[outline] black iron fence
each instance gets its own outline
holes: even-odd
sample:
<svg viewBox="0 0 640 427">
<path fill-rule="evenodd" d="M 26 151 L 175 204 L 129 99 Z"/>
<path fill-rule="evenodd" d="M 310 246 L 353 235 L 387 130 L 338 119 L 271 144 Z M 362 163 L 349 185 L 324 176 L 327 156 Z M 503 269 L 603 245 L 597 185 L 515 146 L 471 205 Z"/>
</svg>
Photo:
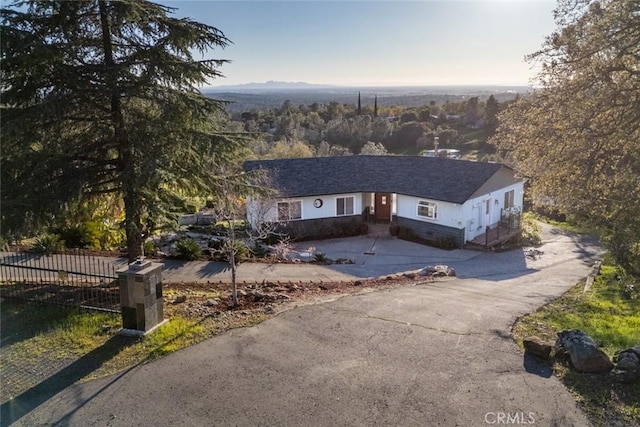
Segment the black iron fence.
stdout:
<svg viewBox="0 0 640 427">
<path fill-rule="evenodd" d="M 24 300 L 80 307 L 90 309 L 114 312 L 120 312 L 120 297 L 116 270 L 127 265 L 125 259 L 93 256 L 90 252 L 81 250 L 71 250 L 60 253 L 48 254 L 40 254 L 28 252 L 0 252 L 0 296 L 4 298 L 16 298 Z"/>
</svg>

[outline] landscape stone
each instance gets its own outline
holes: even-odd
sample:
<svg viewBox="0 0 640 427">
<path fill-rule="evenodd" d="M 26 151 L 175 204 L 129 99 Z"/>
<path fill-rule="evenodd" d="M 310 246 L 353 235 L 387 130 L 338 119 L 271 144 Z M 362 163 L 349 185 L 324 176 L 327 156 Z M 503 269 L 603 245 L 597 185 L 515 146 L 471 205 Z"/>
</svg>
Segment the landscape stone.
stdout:
<svg viewBox="0 0 640 427">
<path fill-rule="evenodd" d="M 627 384 L 635 382 L 640 380 L 640 371 L 632 371 L 617 369 L 618 368 L 611 370 L 611 374 L 614 380 L 614 381 Z"/>
<path fill-rule="evenodd" d="M 637 350 L 640 350 L 640 346 L 634 346 L 634 347 L 618 352 L 614 358 L 616 364 L 615 368 L 612 372 L 612 375 L 615 381 L 625 383 L 631 383 L 640 380 L 640 356 Z"/>
<path fill-rule="evenodd" d="M 184 303 L 186 301 L 187 297 L 185 295 L 181 295 L 177 297 L 176 298 L 173 302 L 173 304 L 177 304 Z"/>
<path fill-rule="evenodd" d="M 447 276 L 452 277 L 457 275 L 454 269 L 446 265 L 436 265 L 434 266 L 427 266 L 419 270 L 418 274 L 422 276 L 428 276 L 443 277 Z"/>
<path fill-rule="evenodd" d="M 565 330 L 558 333 L 558 339 L 556 343 L 559 348 L 564 349 L 568 352 L 572 365 L 577 371 L 586 373 L 607 372 L 611 371 L 615 365 L 603 351 L 599 349 L 595 341 L 589 336 L 581 330 Z"/>
<path fill-rule="evenodd" d="M 540 338 L 536 336 L 530 336 L 523 339 L 523 344 L 525 351 L 534 355 L 545 359 L 549 359 L 552 349 L 552 345 L 545 342 Z"/>
</svg>

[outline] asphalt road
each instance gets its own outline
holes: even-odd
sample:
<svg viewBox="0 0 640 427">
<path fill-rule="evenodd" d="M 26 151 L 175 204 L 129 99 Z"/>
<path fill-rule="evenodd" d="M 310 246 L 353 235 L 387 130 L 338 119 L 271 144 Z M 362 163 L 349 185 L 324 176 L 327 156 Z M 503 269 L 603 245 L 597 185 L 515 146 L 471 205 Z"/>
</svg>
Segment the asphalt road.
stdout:
<svg viewBox="0 0 640 427">
<path fill-rule="evenodd" d="M 519 251 L 500 254 L 483 254 L 462 260 L 455 266 L 463 278 L 353 296 L 293 309 L 254 327 L 229 332 L 116 376 L 66 388 L 47 400 L 15 403 L 29 409 L 14 425 L 126 426 L 329 425 L 360 426 L 382 425 L 435 426 L 476 426 L 500 424 L 534 424 L 538 426 L 585 426 L 589 424 L 571 396 L 549 370 L 524 357 L 510 337 L 510 328 L 517 316 L 528 313 L 567 290 L 586 275 L 599 248 L 594 243 L 546 230 L 542 255 L 534 261 Z M 477 278 L 469 278 L 475 266 Z"/>
</svg>

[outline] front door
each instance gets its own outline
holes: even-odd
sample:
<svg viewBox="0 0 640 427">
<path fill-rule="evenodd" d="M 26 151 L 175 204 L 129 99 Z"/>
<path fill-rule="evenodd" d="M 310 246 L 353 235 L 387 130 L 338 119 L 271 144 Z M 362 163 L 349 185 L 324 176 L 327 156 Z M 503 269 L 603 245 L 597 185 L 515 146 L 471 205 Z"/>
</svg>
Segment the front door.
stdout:
<svg viewBox="0 0 640 427">
<path fill-rule="evenodd" d="M 376 222 L 391 222 L 391 206 L 392 200 L 391 193 L 375 193 L 375 216 Z"/>
</svg>

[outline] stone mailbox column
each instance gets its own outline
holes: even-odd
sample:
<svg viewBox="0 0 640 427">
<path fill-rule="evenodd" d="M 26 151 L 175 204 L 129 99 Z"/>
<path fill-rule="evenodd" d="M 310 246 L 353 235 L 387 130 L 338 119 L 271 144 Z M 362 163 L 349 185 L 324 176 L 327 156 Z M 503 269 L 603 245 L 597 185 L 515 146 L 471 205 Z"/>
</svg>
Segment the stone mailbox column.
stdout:
<svg viewBox="0 0 640 427">
<path fill-rule="evenodd" d="M 162 280 L 162 273 L 163 265 L 140 258 L 126 268 L 118 271 L 123 327 L 121 334 L 126 335 L 143 335 L 150 332 L 161 324 L 167 321 L 163 319 Z"/>
</svg>

